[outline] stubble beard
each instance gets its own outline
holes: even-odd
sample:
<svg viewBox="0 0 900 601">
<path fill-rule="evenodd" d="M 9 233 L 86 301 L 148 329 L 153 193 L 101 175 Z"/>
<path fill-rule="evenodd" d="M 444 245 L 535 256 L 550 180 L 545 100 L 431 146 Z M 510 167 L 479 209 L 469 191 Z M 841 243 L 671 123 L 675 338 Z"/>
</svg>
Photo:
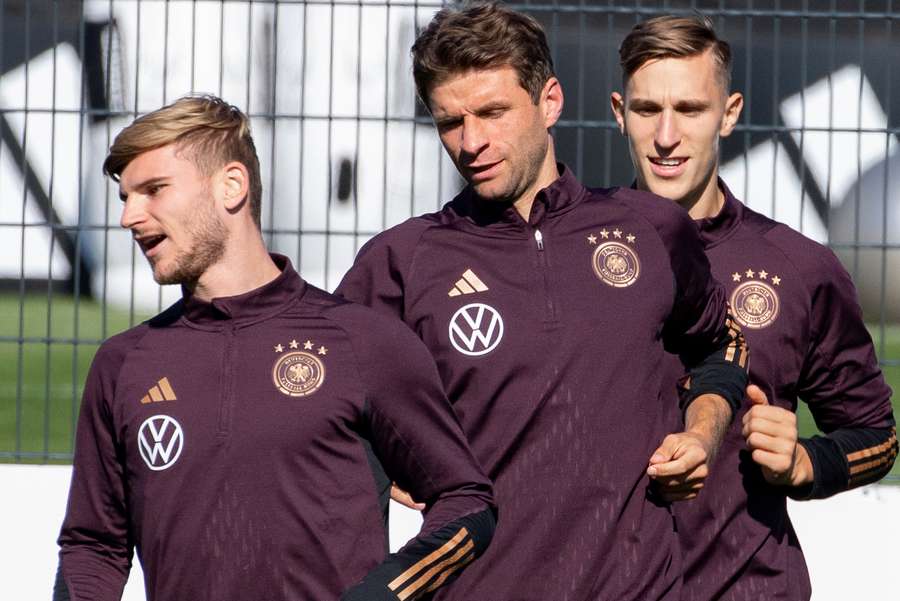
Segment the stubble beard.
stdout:
<svg viewBox="0 0 900 601">
<path fill-rule="evenodd" d="M 159 270 L 158 264 L 154 266 L 154 276 L 159 285 L 180 284 L 192 288 L 204 273 L 212 266 L 219 262 L 224 255 L 228 233 L 224 224 L 211 207 L 198 214 L 186 231 L 187 236 L 195 242 L 193 248 L 179 253 L 174 259 L 172 268 L 164 272 Z"/>
</svg>

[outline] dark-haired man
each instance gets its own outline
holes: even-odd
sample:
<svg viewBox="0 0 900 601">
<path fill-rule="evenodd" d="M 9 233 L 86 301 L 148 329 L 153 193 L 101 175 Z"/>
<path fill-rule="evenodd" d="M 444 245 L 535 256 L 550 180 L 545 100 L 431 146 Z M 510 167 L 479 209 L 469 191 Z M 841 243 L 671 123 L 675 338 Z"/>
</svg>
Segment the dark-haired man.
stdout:
<svg viewBox="0 0 900 601">
<path fill-rule="evenodd" d="M 722 287 L 711 279 L 696 230 L 685 212 L 676 206 L 660 214 L 661 199 L 630 189 L 589 191 L 564 167 L 557 164 L 549 130 L 562 111 L 563 93 L 553 69 L 544 33 L 533 18 L 492 4 L 441 10 L 413 45 L 414 76 L 420 97 L 428 107 L 445 148 L 469 186 L 437 213 L 414 218 L 376 237 L 365 246 L 339 288 L 341 294 L 404 320 L 428 346 L 437 361 L 445 388 L 477 456 L 495 482 L 501 517 L 491 550 L 441 598 L 471 601 L 624 600 L 678 599 L 681 574 L 680 555 L 668 505 L 649 484 L 648 475 L 664 485 L 666 498 L 692 497 L 744 387 L 746 354 L 742 338 L 728 315 Z M 660 402 L 664 348 L 682 353 L 692 372 L 685 398 L 686 430 L 666 437 Z"/>
<path fill-rule="evenodd" d="M 420 596 L 445 585 L 486 549 L 494 528 L 491 486 L 477 465 L 445 397 L 433 361 L 419 340 L 399 323 L 310 286 L 299 277 L 286 258 L 267 254 L 259 228 L 261 186 L 258 162 L 246 115 L 216 97 L 188 97 L 137 119 L 116 137 L 103 168 L 118 184 L 123 206 L 121 225 L 131 231 L 160 283 L 181 283 L 183 299 L 158 316 L 103 343 L 87 378 L 78 426 L 69 503 L 59 540 L 61 548 L 55 600 L 103 601 L 120 599 L 135 547 L 142 561 L 149 600 L 292 600 L 397 601 Z M 397 553 L 388 555 L 377 484 L 386 480 L 375 472 L 372 457 L 427 505 L 422 532 Z"/>
<path fill-rule="evenodd" d="M 747 405 L 742 407 L 720 450 L 713 472 L 700 499 L 675 506 L 686 562 L 684 598 L 696 601 L 766 599 L 809 600 L 810 584 L 804 558 L 786 510 L 786 498 L 820 498 L 879 479 L 889 471 L 898 451 L 888 385 L 884 382 L 847 273 L 829 250 L 742 205 L 718 177 L 719 138 L 730 134 L 738 120 L 743 100 L 739 93 L 730 93 L 730 48 L 718 38 L 709 20 L 697 17 L 660 17 L 636 25 L 620 46 L 624 93 L 612 93 L 611 103 L 620 127 L 627 137 L 637 176 L 637 187 L 675 200 L 697 220 L 714 275 L 728 286 L 732 310 L 754 350 Z M 795 413 L 798 397 L 806 402 L 825 436 L 798 440 Z"/>
</svg>

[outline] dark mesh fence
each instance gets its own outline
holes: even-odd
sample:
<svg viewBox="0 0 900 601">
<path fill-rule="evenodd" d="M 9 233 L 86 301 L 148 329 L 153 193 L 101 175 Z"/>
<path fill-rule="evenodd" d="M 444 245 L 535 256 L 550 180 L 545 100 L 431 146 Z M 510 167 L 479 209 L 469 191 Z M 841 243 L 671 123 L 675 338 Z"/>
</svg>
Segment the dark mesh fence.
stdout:
<svg viewBox="0 0 900 601">
<path fill-rule="evenodd" d="M 81 388 L 93 354 L 101 340 L 160 310 L 179 296 L 179 290 L 158 288 L 127 233 L 118 228 L 120 206 L 115 185 L 101 177 L 100 166 L 113 136 L 136 116 L 193 91 L 216 93 L 250 113 L 263 171 L 263 228 L 269 247 L 290 257 L 309 281 L 329 289 L 335 286 L 361 244 L 373 234 L 414 214 L 436 209 L 460 187 L 459 179 L 440 147 L 428 116 L 415 99 L 407 53 L 417 30 L 430 19 L 440 2 L 254 2 L 199 0 L 87 0 L 83 2 L 0 0 L 0 387 L 0 461 L 69 462 Z M 554 131 L 559 154 L 588 185 L 628 185 L 634 176 L 625 143 L 612 118 L 608 94 L 621 87 L 616 48 L 635 22 L 657 14 L 702 12 L 712 17 L 734 51 L 734 88 L 744 93 L 746 104 L 738 131 L 722 143 L 723 178 L 747 204 L 833 247 L 853 275 L 884 369 L 896 390 L 900 384 L 900 159 L 898 141 L 900 71 L 897 12 L 892 1 L 750 1 L 738 2 L 560 2 L 512 4 L 533 14 L 546 26 L 566 98 L 564 117 Z"/>
</svg>

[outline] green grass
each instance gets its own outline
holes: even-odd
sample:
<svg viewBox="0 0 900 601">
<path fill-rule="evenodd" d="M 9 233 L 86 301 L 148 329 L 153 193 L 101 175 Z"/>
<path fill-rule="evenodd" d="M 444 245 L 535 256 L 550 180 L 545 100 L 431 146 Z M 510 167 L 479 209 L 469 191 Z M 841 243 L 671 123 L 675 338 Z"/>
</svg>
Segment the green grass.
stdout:
<svg viewBox="0 0 900 601">
<path fill-rule="evenodd" d="M 29 294 L 22 300 L 16 293 L 0 294 L 0 462 L 67 462 L 72 449 L 73 432 L 84 380 L 99 341 L 142 321 L 147 315 L 136 315 L 91 301 L 81 300 L 77 302 L 70 296 Z M 885 343 L 882 351 L 879 327 L 873 327 L 872 332 L 879 355 L 884 360 L 900 361 L 900 324 L 885 328 Z M 900 416 L 900 366 L 884 367 L 884 373 L 895 394 L 893 401 L 896 415 Z M 817 429 L 805 404 L 801 403 L 798 414 L 801 435 L 807 436 L 816 433 Z M 900 465 L 895 465 L 891 475 L 900 478 Z"/>
<path fill-rule="evenodd" d="M 90 301 L 80 300 L 76 302 L 71 296 L 30 294 L 21 299 L 18 294 L 0 294 L 0 462 L 67 462 L 72 449 L 74 426 L 86 374 L 100 341 L 141 321 L 145 316 L 135 315 Z"/>
</svg>

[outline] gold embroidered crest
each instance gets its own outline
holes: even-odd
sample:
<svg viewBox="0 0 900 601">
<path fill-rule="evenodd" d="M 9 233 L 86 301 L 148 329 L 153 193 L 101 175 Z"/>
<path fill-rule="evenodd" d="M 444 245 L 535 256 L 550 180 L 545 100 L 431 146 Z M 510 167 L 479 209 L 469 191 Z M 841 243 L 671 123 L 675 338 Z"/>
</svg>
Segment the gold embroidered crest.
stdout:
<svg viewBox="0 0 900 601">
<path fill-rule="evenodd" d="M 293 397 L 299 397 L 308 396 L 316 392 L 324 383 L 325 375 L 325 367 L 322 361 L 314 354 L 308 351 L 312 350 L 314 345 L 310 340 L 303 344 L 304 350 L 291 351 L 279 357 L 274 366 L 272 374 L 274 383 L 277 389 L 284 394 Z M 290 349 L 299 349 L 299 343 L 293 339 L 289 345 Z M 327 349 L 323 346 L 319 346 L 318 355 L 327 355 Z M 283 345 L 279 344 L 275 348 L 276 353 L 281 354 L 284 350 Z"/>
<path fill-rule="evenodd" d="M 640 274 L 640 262 L 637 254 L 629 245 L 634 245 L 636 238 L 631 232 L 625 237 L 623 242 L 617 241 L 623 239 L 623 232 L 617 227 L 611 232 L 604 228 L 600 233 L 600 240 L 609 240 L 601 243 L 594 251 L 592 257 L 592 268 L 599 279 L 608 285 L 619 288 L 630 286 L 637 280 Z M 592 246 L 597 245 L 598 237 L 592 234 L 587 237 L 588 243 Z"/>
<path fill-rule="evenodd" d="M 757 273 L 749 269 L 743 274 L 737 272 L 732 275 L 732 280 L 738 282 L 742 279 L 742 275 L 751 278 L 738 285 L 731 294 L 730 303 L 736 319 L 742 326 L 753 329 L 760 329 L 771 325 L 776 319 L 779 313 L 780 303 L 778 295 L 774 287 L 769 285 L 769 281 L 776 286 L 780 285 L 781 278 L 776 276 L 768 280 L 768 274 L 765 270 L 761 270 Z"/>
</svg>

